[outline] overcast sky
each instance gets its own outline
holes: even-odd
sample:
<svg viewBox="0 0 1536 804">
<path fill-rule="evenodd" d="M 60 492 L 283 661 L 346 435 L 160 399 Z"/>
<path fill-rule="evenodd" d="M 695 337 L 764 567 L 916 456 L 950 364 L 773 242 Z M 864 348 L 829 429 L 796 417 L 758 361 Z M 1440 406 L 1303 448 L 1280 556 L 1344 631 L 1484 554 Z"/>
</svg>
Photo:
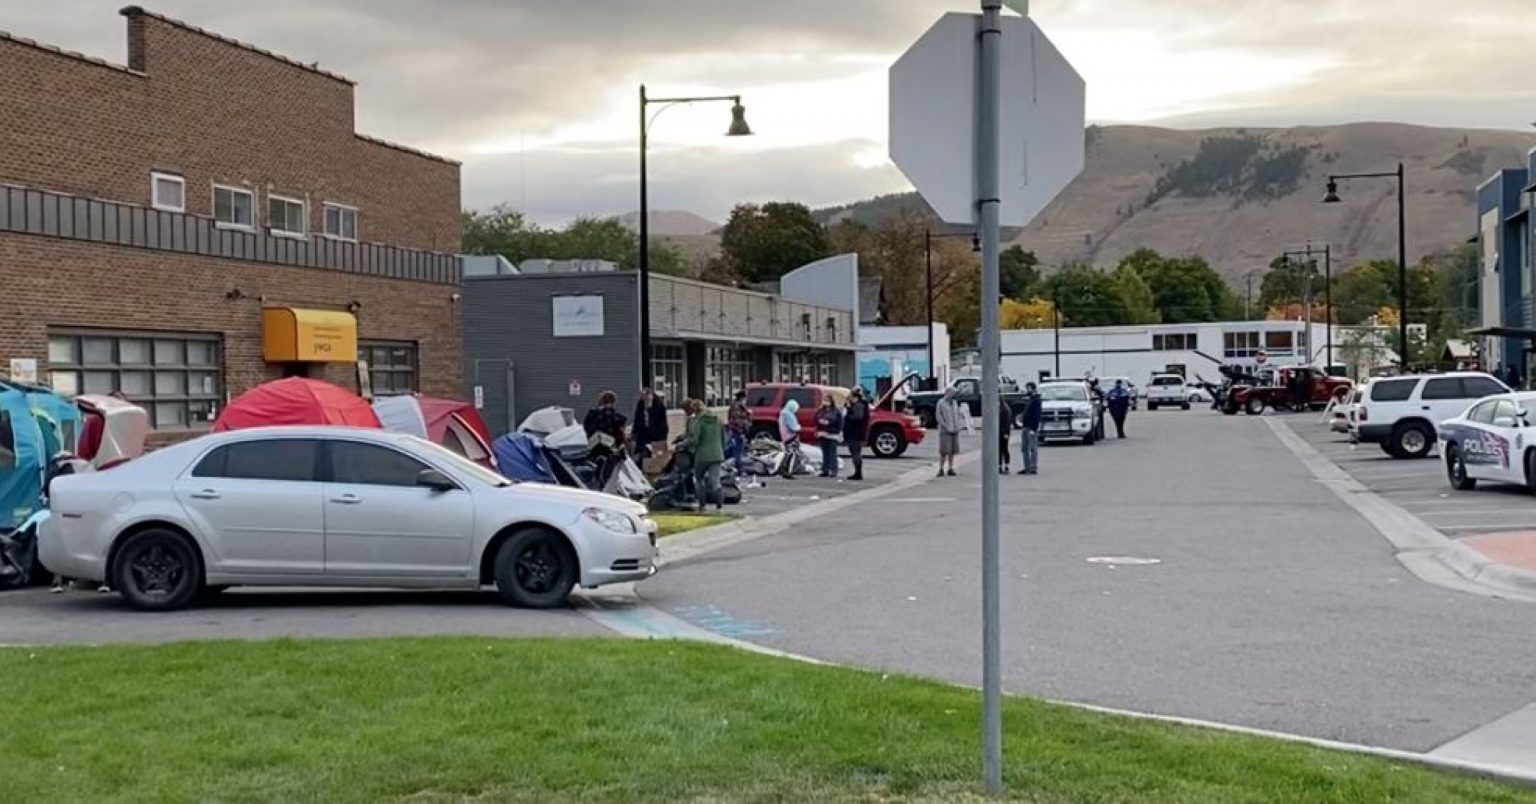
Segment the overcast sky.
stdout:
<svg viewBox="0 0 1536 804">
<path fill-rule="evenodd" d="M 653 209 L 687 209 L 721 221 L 736 201 L 791 199 L 822 206 L 909 188 L 886 157 L 886 69 L 944 10 L 974 11 L 976 3 L 959 0 L 266 0 L 162 0 L 145 7 L 356 79 L 359 130 L 461 159 L 465 206 L 481 208 L 505 201 L 550 224 L 583 214 L 618 214 L 637 207 L 637 87 L 643 80 L 655 95 L 742 94 L 755 137 L 725 139 L 726 105 L 669 109 L 652 128 L 651 201 Z M 1468 127 L 1527 128 L 1536 115 L 1536 90 L 1523 57 L 1536 26 L 1536 0 L 1391 0 L 1034 0 L 1032 14 L 1086 79 L 1090 121 L 1156 123 L 1178 126 L 1275 125 L 1381 120 Z M 0 29 L 122 63 L 125 58 L 123 0 L 0 0 Z"/>
</svg>

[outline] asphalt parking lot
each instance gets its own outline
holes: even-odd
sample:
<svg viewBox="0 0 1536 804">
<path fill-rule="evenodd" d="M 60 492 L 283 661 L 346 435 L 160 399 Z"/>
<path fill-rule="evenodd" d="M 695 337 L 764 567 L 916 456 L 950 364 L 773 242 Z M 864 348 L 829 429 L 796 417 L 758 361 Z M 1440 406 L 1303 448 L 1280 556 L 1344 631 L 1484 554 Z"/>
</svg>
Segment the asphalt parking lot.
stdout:
<svg viewBox="0 0 1536 804">
<path fill-rule="evenodd" d="M 1536 529 L 1536 497 L 1522 487 L 1483 482 L 1473 491 L 1457 491 L 1451 488 L 1438 449 L 1428 458 L 1417 460 L 1397 460 L 1386 455 L 1374 444 L 1351 445 L 1346 434 L 1330 432 L 1317 415 L 1270 414 L 1283 416 L 1291 429 L 1355 479 L 1372 491 L 1409 512 L 1450 538 L 1458 539 L 1479 534 Z"/>
</svg>

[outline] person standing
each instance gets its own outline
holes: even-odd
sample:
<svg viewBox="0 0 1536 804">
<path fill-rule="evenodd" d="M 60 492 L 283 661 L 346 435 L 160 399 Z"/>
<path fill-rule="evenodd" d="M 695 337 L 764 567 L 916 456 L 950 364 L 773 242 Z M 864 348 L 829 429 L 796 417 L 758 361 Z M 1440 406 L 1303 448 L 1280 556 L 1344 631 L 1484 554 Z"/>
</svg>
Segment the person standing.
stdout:
<svg viewBox="0 0 1536 804">
<path fill-rule="evenodd" d="M 816 414 L 817 439 L 821 449 L 822 462 L 821 477 L 836 478 L 839 472 L 838 449 L 842 439 L 841 435 L 843 420 L 842 411 L 838 408 L 832 394 L 823 393 L 822 403 Z"/>
<path fill-rule="evenodd" d="M 723 498 L 721 491 L 721 467 L 725 458 L 725 429 L 717 415 L 703 405 L 699 399 L 689 400 L 688 406 L 691 414 L 686 431 L 686 441 L 692 453 L 692 470 L 697 499 L 697 509 L 702 512 L 708 502 L 713 502 L 717 511 L 722 510 Z"/>
<path fill-rule="evenodd" d="M 605 486 L 612 472 L 618 465 L 616 458 L 622 451 L 626 442 L 625 428 L 628 423 L 624 416 L 616 410 L 617 396 L 612 390 L 601 392 L 596 407 L 589 410 L 584 418 L 583 427 L 588 439 L 588 454 L 596 466 L 599 482 Z"/>
<path fill-rule="evenodd" d="M 1010 445 L 1011 432 L 1013 425 L 1014 413 L 1006 399 L 999 399 L 999 453 L 1000 465 L 999 470 L 1001 474 L 1008 474 L 1011 468 Z"/>
<path fill-rule="evenodd" d="M 1025 395 L 1020 405 L 1021 451 L 1022 465 L 1019 475 L 1032 475 L 1038 473 L 1039 434 L 1043 416 L 1042 400 L 1033 382 L 1026 384 Z"/>
<path fill-rule="evenodd" d="M 870 414 L 870 409 L 862 388 L 855 387 L 852 391 L 843 415 L 842 428 L 843 438 L 849 452 L 853 468 L 853 474 L 848 478 L 852 481 L 861 481 L 863 477 L 862 471 L 863 463 L 862 450 L 867 439 Z"/>
<path fill-rule="evenodd" d="M 797 413 L 799 406 L 798 401 L 791 399 L 786 402 L 779 415 L 779 429 L 780 437 L 785 453 L 780 469 L 780 475 L 786 479 L 794 479 L 794 468 L 798 463 L 801 426 Z"/>
<path fill-rule="evenodd" d="M 650 388 L 642 388 L 635 409 L 631 428 L 632 450 L 637 459 L 643 460 L 651 455 L 651 445 L 667 441 L 669 434 L 666 403 L 661 396 Z"/>
<path fill-rule="evenodd" d="M 746 404 L 746 391 L 738 390 L 735 394 L 727 415 L 727 458 L 733 461 L 733 465 L 737 471 L 741 471 L 747 450 L 747 437 L 752 425 L 751 413 Z"/>
<path fill-rule="evenodd" d="M 1129 391 L 1124 387 L 1123 381 L 1117 379 L 1107 394 L 1107 403 L 1110 414 L 1114 422 L 1119 440 L 1125 438 L 1124 425 L 1130 406 L 1131 399 Z"/>
<path fill-rule="evenodd" d="M 939 459 L 938 476 L 956 476 L 954 462 L 959 450 L 960 433 L 964 426 L 964 411 L 955 398 L 955 390 L 951 387 L 945 391 L 935 410 L 935 416 L 939 437 Z"/>
</svg>

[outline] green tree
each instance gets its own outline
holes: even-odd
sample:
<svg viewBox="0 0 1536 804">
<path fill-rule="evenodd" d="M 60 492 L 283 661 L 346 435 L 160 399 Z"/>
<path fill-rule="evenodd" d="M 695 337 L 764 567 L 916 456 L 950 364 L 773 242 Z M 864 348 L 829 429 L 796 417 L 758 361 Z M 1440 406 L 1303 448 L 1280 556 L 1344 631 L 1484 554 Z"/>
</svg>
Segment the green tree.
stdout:
<svg viewBox="0 0 1536 804">
<path fill-rule="evenodd" d="M 524 214 L 500 204 L 487 212 L 463 212 L 463 245 L 467 254 L 500 254 L 515 265 L 529 259 L 577 260 L 607 260 L 629 271 L 638 268 L 639 242 L 638 235 L 615 218 L 581 217 L 562 229 L 543 228 L 528 220 Z M 650 252 L 650 268 L 656 272 L 677 275 L 690 274 L 690 262 L 685 254 L 671 243 L 652 238 Z"/>
<path fill-rule="evenodd" d="M 805 205 L 791 202 L 772 202 L 761 205 L 745 204 L 736 206 L 721 233 L 721 251 L 735 274 L 750 282 L 772 281 L 807 263 L 829 256 L 832 252 L 827 234 Z"/>
<path fill-rule="evenodd" d="M 1002 295 L 1007 298 L 1024 300 L 1033 297 L 1040 284 L 1039 262 L 1033 251 L 1025 251 L 1021 246 L 1015 245 L 1002 251 L 999 256 L 1000 279 Z"/>
<path fill-rule="evenodd" d="M 1336 324 L 1355 325 L 1365 322 L 1381 308 L 1386 306 L 1397 307 L 1397 264 L 1392 260 L 1372 260 L 1352 267 L 1335 275 L 1332 292 Z"/>
<path fill-rule="evenodd" d="M 515 264 L 523 260 L 541 256 L 547 249 L 547 232 L 531 222 L 520 212 L 504 205 L 499 205 L 486 212 L 466 211 L 462 213 L 463 223 L 462 243 L 464 251 L 471 254 L 500 254 Z"/>
<path fill-rule="evenodd" d="M 1199 257 L 1168 258 L 1145 248 L 1127 256 L 1120 264 L 1135 270 L 1150 288 L 1154 305 L 1163 323 L 1182 323 L 1219 320 L 1235 314 L 1236 305 L 1225 282 L 1205 260 Z"/>
<path fill-rule="evenodd" d="M 1309 290 L 1314 300 L 1321 302 L 1324 294 L 1324 280 L 1315 260 L 1304 260 L 1279 257 L 1272 261 L 1262 281 L 1260 296 L 1260 303 L 1264 308 L 1288 305 L 1292 303 L 1303 303 Z"/>
<path fill-rule="evenodd" d="M 1120 323 L 1129 324 L 1153 324 L 1160 322 L 1160 314 L 1157 308 L 1150 288 L 1139 272 L 1129 265 L 1122 264 L 1112 275 L 1118 295 L 1126 310 L 1126 319 Z"/>
<path fill-rule="evenodd" d="M 1129 315 L 1118 285 L 1110 274 L 1087 265 L 1074 264 L 1064 266 L 1048 276 L 1044 281 L 1041 296 L 1054 302 L 1064 319 L 1071 321 L 1073 326 L 1105 326 L 1125 323 Z"/>
</svg>

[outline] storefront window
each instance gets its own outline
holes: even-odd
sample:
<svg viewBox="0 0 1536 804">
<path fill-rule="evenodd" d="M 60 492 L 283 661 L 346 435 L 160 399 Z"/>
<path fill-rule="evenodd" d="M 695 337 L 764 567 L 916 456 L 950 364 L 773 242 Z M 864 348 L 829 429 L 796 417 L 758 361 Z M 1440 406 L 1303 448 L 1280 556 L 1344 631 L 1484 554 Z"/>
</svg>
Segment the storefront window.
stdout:
<svg viewBox="0 0 1536 804">
<path fill-rule="evenodd" d="M 1260 333 L 1256 331 L 1224 332 L 1224 358 L 1246 358 L 1255 356 L 1260 350 Z"/>
<path fill-rule="evenodd" d="M 418 391 L 418 346 L 412 342 L 359 341 L 358 350 L 360 358 L 367 361 L 372 395 L 383 396 L 410 394 Z"/>
<path fill-rule="evenodd" d="M 778 358 L 778 381 L 799 383 L 804 382 L 816 382 L 816 366 L 810 354 L 802 351 L 792 353 L 779 353 Z"/>
<path fill-rule="evenodd" d="M 821 354 L 817 362 L 817 382 L 824 385 L 840 385 L 839 381 L 836 355 L 830 354 Z"/>
<path fill-rule="evenodd" d="M 652 349 L 652 372 L 654 376 L 652 387 L 663 394 L 669 407 L 679 407 L 685 392 L 685 375 L 686 364 L 683 345 L 678 344 L 653 344 Z"/>
<path fill-rule="evenodd" d="M 707 351 L 707 359 L 705 371 L 705 386 L 703 398 L 706 405 L 717 406 L 728 405 L 736 391 L 743 389 L 754 379 L 755 367 L 752 349 L 710 346 Z"/>
<path fill-rule="evenodd" d="M 49 369 L 52 388 L 65 395 L 118 393 L 148 410 L 154 429 L 206 429 L 217 415 L 223 392 L 220 340 L 218 336 L 159 333 L 52 330 L 49 335 Z"/>
</svg>

